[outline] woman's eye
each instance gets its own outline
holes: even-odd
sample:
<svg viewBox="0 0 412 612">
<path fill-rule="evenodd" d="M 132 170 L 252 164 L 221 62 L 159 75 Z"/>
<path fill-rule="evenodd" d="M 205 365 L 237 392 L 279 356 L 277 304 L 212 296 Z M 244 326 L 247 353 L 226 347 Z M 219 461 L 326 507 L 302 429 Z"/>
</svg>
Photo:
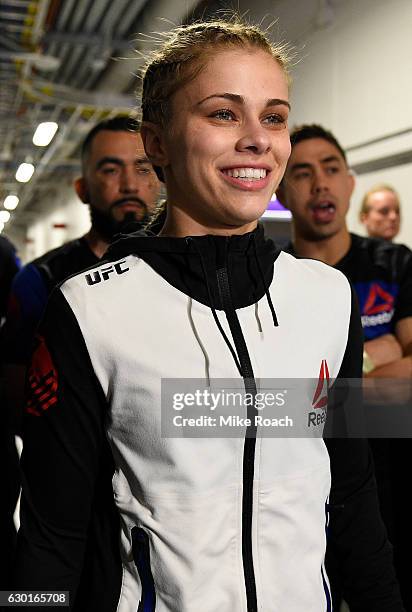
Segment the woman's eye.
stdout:
<svg viewBox="0 0 412 612">
<path fill-rule="evenodd" d="M 287 119 L 284 117 L 280 115 L 276 114 L 270 114 L 269 116 L 265 117 L 263 121 L 268 124 L 279 128 L 285 128 L 287 123 Z"/>
<path fill-rule="evenodd" d="M 217 111 L 215 111 L 212 115 L 212 117 L 223 121 L 229 121 L 234 119 L 235 118 L 234 114 L 231 110 L 227 109 L 221 109 Z"/>
<path fill-rule="evenodd" d="M 339 168 L 337 167 L 331 166 L 326 169 L 326 172 L 329 174 L 335 174 L 339 172 Z"/>
</svg>

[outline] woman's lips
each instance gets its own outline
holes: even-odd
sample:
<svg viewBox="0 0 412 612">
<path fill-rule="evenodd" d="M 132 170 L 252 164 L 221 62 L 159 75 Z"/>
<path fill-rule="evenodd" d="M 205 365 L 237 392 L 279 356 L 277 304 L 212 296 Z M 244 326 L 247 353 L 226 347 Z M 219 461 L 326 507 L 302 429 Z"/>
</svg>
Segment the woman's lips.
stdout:
<svg viewBox="0 0 412 612">
<path fill-rule="evenodd" d="M 225 181 L 232 185 L 241 190 L 248 191 L 258 191 L 263 189 L 267 187 L 270 181 L 269 177 L 270 175 L 270 171 L 266 171 L 266 176 L 260 178 L 244 177 L 237 177 L 231 176 L 221 169 L 221 174 Z"/>
</svg>

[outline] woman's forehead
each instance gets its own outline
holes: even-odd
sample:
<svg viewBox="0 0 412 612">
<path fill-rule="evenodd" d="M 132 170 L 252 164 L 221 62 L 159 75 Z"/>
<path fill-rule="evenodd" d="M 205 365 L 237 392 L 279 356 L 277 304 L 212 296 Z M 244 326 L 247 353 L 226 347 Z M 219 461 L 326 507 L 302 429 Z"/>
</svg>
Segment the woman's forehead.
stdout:
<svg viewBox="0 0 412 612">
<path fill-rule="evenodd" d="M 220 49 L 208 53 L 206 61 L 202 58 L 202 68 L 191 81 L 184 86 L 182 94 L 190 97 L 192 102 L 200 98 L 225 93 L 239 94 L 246 99 L 253 99 L 261 97 L 266 99 L 275 98 L 288 99 L 288 84 L 286 75 L 284 70 L 277 60 L 269 53 L 263 50 L 250 48 L 246 49 L 239 48 L 231 49 Z"/>
</svg>

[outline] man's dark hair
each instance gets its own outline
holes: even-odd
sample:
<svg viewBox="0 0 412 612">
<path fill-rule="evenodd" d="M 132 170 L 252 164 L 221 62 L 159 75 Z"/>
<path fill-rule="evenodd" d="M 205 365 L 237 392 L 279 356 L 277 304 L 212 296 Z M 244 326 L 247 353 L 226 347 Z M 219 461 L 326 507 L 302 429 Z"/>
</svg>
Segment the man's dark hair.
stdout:
<svg viewBox="0 0 412 612">
<path fill-rule="evenodd" d="M 332 133 L 321 126 L 317 124 L 305 124 L 303 125 L 294 127 L 290 134 L 290 139 L 292 148 L 300 142 L 311 139 L 318 138 L 325 140 L 334 146 L 340 153 L 347 164 L 346 154 L 344 150 Z"/>
<path fill-rule="evenodd" d="M 92 142 L 97 134 L 102 131 L 114 131 L 112 132 L 126 131 L 134 133 L 140 133 L 140 123 L 134 118 L 123 116 L 120 116 L 97 123 L 90 131 L 87 135 L 82 144 L 81 151 L 81 158 L 83 166 L 90 151 Z"/>
</svg>

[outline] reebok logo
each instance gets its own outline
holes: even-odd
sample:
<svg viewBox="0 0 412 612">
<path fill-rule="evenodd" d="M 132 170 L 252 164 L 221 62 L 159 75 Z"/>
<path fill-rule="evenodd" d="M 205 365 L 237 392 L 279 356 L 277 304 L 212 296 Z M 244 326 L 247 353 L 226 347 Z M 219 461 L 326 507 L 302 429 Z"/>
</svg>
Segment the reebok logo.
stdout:
<svg viewBox="0 0 412 612">
<path fill-rule="evenodd" d="M 105 281 L 109 279 L 110 275 L 115 272 L 119 275 L 125 273 L 130 269 L 127 267 L 122 269 L 122 265 L 126 263 L 124 260 L 113 265 L 109 265 L 104 267 L 99 270 L 94 271 L 85 275 L 86 280 L 88 285 L 94 285 L 101 282 L 102 280 Z"/>
<path fill-rule="evenodd" d="M 327 406 L 329 386 L 330 377 L 327 362 L 324 358 L 321 363 L 319 375 L 318 382 L 312 402 L 312 406 L 314 409 L 323 408 Z"/>
<path fill-rule="evenodd" d="M 370 287 L 369 293 L 366 299 L 363 310 L 362 314 L 368 316 L 376 314 L 385 312 L 389 312 L 393 309 L 394 305 L 394 296 L 389 293 L 390 292 L 384 290 L 379 284 L 373 283 Z"/>
<path fill-rule="evenodd" d="M 355 283 L 355 288 L 358 296 L 361 312 L 361 317 L 362 325 L 365 331 L 365 336 L 368 341 L 383 334 L 391 332 L 391 324 L 395 310 L 395 303 L 399 288 L 395 283 L 390 284 L 384 281 L 372 281 L 374 282 Z"/>
<path fill-rule="evenodd" d="M 328 400 L 330 377 L 326 359 L 322 359 L 321 363 L 318 381 L 312 402 L 312 410 L 308 415 L 308 427 L 321 425 L 325 423 L 326 419 L 326 411 Z M 318 409 L 324 409 L 320 412 L 317 412 Z"/>
<path fill-rule="evenodd" d="M 394 313 L 393 309 L 388 312 L 382 312 L 378 314 L 370 316 L 364 314 L 361 318 L 362 326 L 365 327 L 376 327 L 374 326 L 389 324 L 392 320 Z"/>
</svg>

